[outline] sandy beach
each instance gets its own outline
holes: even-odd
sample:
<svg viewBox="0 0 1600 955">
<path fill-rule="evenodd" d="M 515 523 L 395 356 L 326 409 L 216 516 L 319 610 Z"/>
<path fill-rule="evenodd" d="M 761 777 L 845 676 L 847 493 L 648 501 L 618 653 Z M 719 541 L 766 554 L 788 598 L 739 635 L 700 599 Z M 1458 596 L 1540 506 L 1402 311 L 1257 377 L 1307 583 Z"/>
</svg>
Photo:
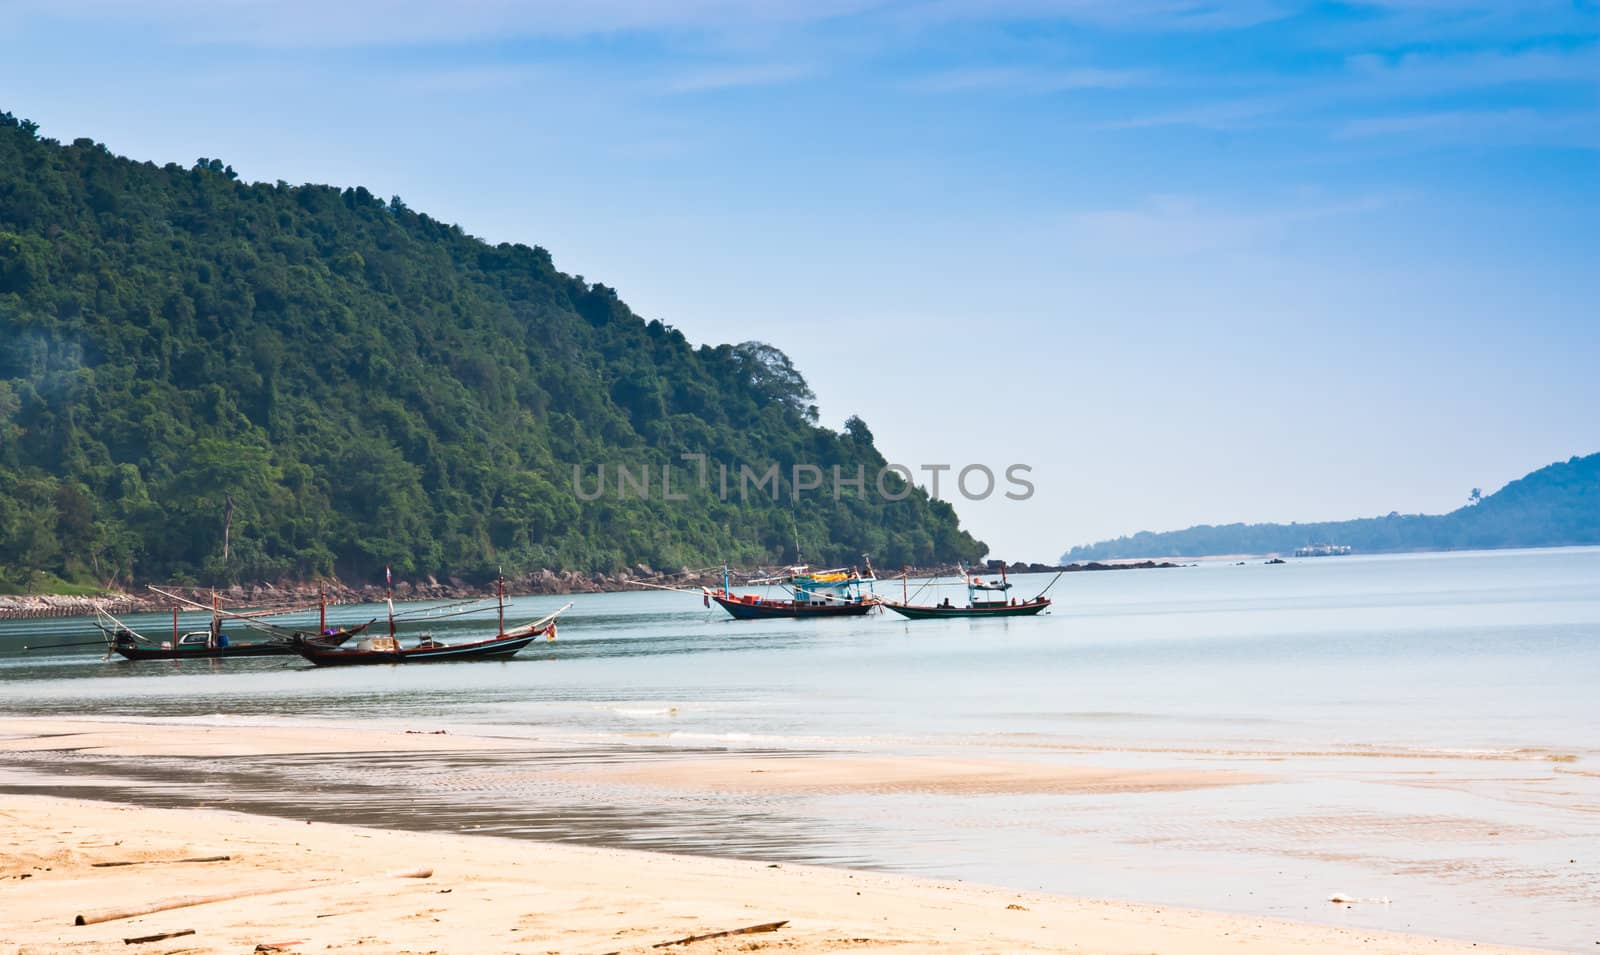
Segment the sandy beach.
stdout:
<svg viewBox="0 0 1600 955">
<path fill-rule="evenodd" d="M 861 872 L 544 844 L 447 833 L 409 833 L 247 816 L 217 810 L 158 810 L 50 797 L 8 796 L 0 800 L 8 837 L 0 854 L 0 935 L 5 955 L 74 952 L 240 953 L 254 951 L 397 953 L 646 953 L 676 939 L 784 921 L 776 931 L 712 938 L 669 948 L 696 953 L 873 951 L 963 953 L 1088 952 L 1282 953 L 1286 952 L 1442 953 L 1519 951 L 1463 942 L 1149 906 L 1077 899 Z M 167 901 L 234 893 L 256 894 L 79 926 L 75 919 L 137 910 Z M 126 939 L 194 931 L 130 947 Z M 417 868 L 432 870 L 428 879 L 388 874 Z M 218 856 L 226 861 L 178 862 L 187 858 Z"/>
<path fill-rule="evenodd" d="M 0 953 L 161 952 L 563 953 L 568 955 L 679 950 L 696 953 L 876 951 L 974 953 L 1054 952 L 1197 953 L 1339 952 L 1422 953 L 1519 951 L 1463 941 L 1055 895 L 754 859 L 733 860 L 575 846 L 448 832 L 405 832 L 328 823 L 319 805 L 307 804 L 302 819 L 268 818 L 214 809 L 158 809 L 41 795 L 0 795 L 7 837 L 0 850 Z M 657 772 L 655 783 L 677 786 L 761 786 L 982 791 L 977 781 L 993 773 L 995 791 L 1102 792 L 1254 784 L 1245 774 L 1100 769 L 973 761 L 824 759 L 738 759 L 702 766 L 691 759 Z M 481 753 L 513 745 L 505 740 L 431 733 L 349 731 L 332 741 L 320 730 L 289 727 L 160 727 L 82 721 L 10 719 L 0 722 L 0 753 L 55 749 L 135 758 L 327 753 Z M 781 928 L 661 947 L 661 943 L 776 922 Z M 241 897 L 130 915 L 162 902 L 237 894 Z M 427 879 L 394 874 L 420 869 L 430 870 Z"/>
</svg>

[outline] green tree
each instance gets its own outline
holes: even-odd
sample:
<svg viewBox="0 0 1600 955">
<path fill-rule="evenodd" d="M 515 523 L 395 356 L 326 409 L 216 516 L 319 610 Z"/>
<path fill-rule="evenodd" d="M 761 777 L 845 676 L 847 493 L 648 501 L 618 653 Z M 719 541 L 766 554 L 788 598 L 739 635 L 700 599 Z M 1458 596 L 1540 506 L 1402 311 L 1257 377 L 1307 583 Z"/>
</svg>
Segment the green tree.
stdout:
<svg viewBox="0 0 1600 955">
<path fill-rule="evenodd" d="M 984 546 L 959 528 L 952 510 L 916 491 L 903 502 L 819 494 L 795 506 L 787 495 L 724 500 L 677 458 L 685 450 L 730 466 L 808 463 L 876 476 L 884 461 L 859 420 L 840 433 L 818 426 L 815 396 L 789 357 L 770 343 L 692 346 L 676 328 L 637 317 L 612 288 L 560 272 L 542 247 L 491 244 L 364 188 L 245 182 L 223 161 L 206 156 L 188 168 L 129 162 L 87 138 L 63 145 L 0 112 L 0 576 L 37 570 L 74 580 L 185 577 L 212 580 L 327 574 L 370 580 L 384 569 L 444 576 L 546 567 L 610 572 L 640 561 L 660 566 L 781 560 L 799 533 L 809 560 L 848 563 L 865 549 L 884 563 L 979 557 Z M 604 464 L 649 473 L 658 492 L 663 468 L 678 468 L 672 488 L 685 499 L 579 501 L 571 486 L 572 468 Z"/>
</svg>

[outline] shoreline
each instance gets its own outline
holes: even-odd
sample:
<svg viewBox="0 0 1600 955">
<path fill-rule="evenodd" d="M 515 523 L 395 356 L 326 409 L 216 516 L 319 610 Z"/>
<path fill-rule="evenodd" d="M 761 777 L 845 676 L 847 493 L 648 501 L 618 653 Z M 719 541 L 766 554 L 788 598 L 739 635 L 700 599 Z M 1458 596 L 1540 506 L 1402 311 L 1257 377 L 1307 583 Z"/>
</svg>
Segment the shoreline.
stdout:
<svg viewBox="0 0 1600 955">
<path fill-rule="evenodd" d="M 120 786 L 101 759 L 169 789 L 184 771 L 226 772 L 227 760 L 283 756 L 332 764 L 364 758 L 444 760 L 462 780 L 490 760 L 511 760 L 529 770 L 564 753 L 558 742 L 467 733 L 290 726 L 226 726 L 8 716 L 0 721 L 0 812 L 10 837 L 0 848 L 0 885 L 9 911 L 30 913 L 24 923 L 8 924 L 0 954 L 127 951 L 123 939 L 191 929 L 197 934 L 148 951 L 234 952 L 293 940 L 287 951 L 464 952 L 654 953 L 659 942 L 782 920 L 789 924 L 774 933 L 695 942 L 692 953 L 885 951 L 970 953 L 1063 951 L 1227 953 L 1326 952 L 1423 953 L 1550 951 L 1364 927 L 1325 895 L 1326 921 L 1306 921 L 1133 901 L 1098 899 L 863 869 L 809 865 L 763 848 L 734 857 L 716 852 L 687 854 L 499 835 L 491 819 L 413 803 L 403 789 L 276 791 L 269 808 L 217 788 L 157 807 L 137 802 L 151 793 Z M 1267 776 L 1209 768 L 1113 768 L 1023 760 L 846 754 L 726 755 L 712 762 L 687 752 L 663 762 L 612 766 L 546 766 L 554 778 L 663 787 L 700 800 L 733 790 L 847 793 L 859 797 L 1075 794 L 1090 798 L 1272 784 Z M 84 909 L 131 908 L 154 899 L 302 886 L 260 902 L 249 897 L 82 927 L 71 924 Z M 431 881 L 384 879 L 382 872 L 418 866 L 434 869 Z M 173 860 L 228 854 L 227 862 L 179 864 Z M 138 864 L 96 868 L 108 860 Z"/>
<path fill-rule="evenodd" d="M 641 564 L 628 571 L 613 574 L 543 569 L 507 579 L 507 597 L 629 592 L 637 588 L 630 581 L 696 587 L 720 584 L 719 571 L 657 571 Z M 170 601 L 107 589 L 97 594 L 0 594 L 0 621 L 93 615 L 97 607 L 116 612 L 154 612 L 170 609 Z M 217 589 L 231 606 L 258 606 L 269 600 L 315 601 L 325 585 L 331 606 L 382 602 L 385 589 L 372 584 L 351 585 L 332 578 L 324 582 L 292 580 L 260 581 Z M 1286 555 L 1276 552 L 1200 555 L 1171 555 L 1149 558 L 1107 558 L 1079 560 L 1064 564 L 1007 562 L 1008 574 L 1071 573 L 1124 570 L 1169 569 L 1215 564 L 1280 560 Z M 395 583 L 395 596 L 401 600 L 461 599 L 491 595 L 487 586 L 474 586 L 458 578 L 439 579 L 429 575 L 417 581 L 402 580 Z M 1529 546 L 1362 551 L 1350 556 L 1393 556 L 1563 550 L 1593 548 L 1595 544 L 1567 543 Z M 957 564 L 907 568 L 912 579 L 954 576 L 960 572 Z M 211 588 L 163 583 L 159 585 L 203 602 L 210 596 Z M 999 572 L 997 562 L 989 561 L 973 570 L 989 576 Z M 748 572 L 766 576 L 783 568 L 771 567 Z M 899 578 L 899 574 L 877 577 L 881 583 Z"/>
<path fill-rule="evenodd" d="M 1093 900 L 899 875 L 802 865 L 596 848 L 448 832 L 415 832 L 246 815 L 218 809 L 156 809 L 42 795 L 3 795 L 0 799 L 10 838 L 0 853 L 0 885 L 11 913 L 6 954 L 127 952 L 127 939 L 193 930 L 149 952 L 235 953 L 265 944 L 286 951 L 390 953 L 467 952 L 653 953 L 672 940 L 783 921 L 776 931 L 701 940 L 688 951 L 714 954 L 770 949 L 797 953 L 881 951 L 958 953 L 1086 950 L 1109 953 L 1183 952 L 1205 955 L 1295 952 L 1440 955 L 1542 951 L 1458 940 L 1115 901 Z M 129 911 L 177 897 L 257 894 L 79 926 L 73 923 L 83 913 Z M 395 869 L 430 869 L 429 878 L 395 878 Z M 227 859 L 184 864 L 177 860 L 218 856 Z"/>
<path fill-rule="evenodd" d="M 630 575 L 543 570 L 507 579 L 507 597 L 629 592 L 639 589 L 634 580 L 654 585 L 693 588 L 721 585 L 720 571 L 657 571 L 641 565 Z M 0 620 L 57 618 L 92 615 L 102 609 L 113 614 L 157 612 L 170 609 L 172 600 L 158 596 L 146 596 L 133 592 L 108 591 L 94 596 L 50 594 L 0 595 Z M 351 585 L 337 580 L 260 582 L 216 589 L 228 608 L 265 606 L 281 602 L 314 605 L 324 591 L 330 605 L 381 603 L 386 595 L 383 587 L 369 584 Z M 456 577 L 441 581 L 431 575 L 418 580 L 396 580 L 393 595 L 400 601 L 469 599 L 475 597 L 493 597 L 492 588 L 472 585 Z M 1148 561 L 1086 562 L 1062 566 L 1018 563 L 1006 565 L 1008 574 L 1061 573 L 1177 568 L 1179 563 Z M 906 572 L 912 579 L 955 576 L 960 570 L 954 564 L 925 568 L 908 568 Z M 211 588 L 156 583 L 162 587 L 201 603 L 210 601 Z M 998 574 L 998 568 L 973 568 L 982 575 Z M 899 574 L 877 577 L 879 583 L 899 578 Z"/>
</svg>

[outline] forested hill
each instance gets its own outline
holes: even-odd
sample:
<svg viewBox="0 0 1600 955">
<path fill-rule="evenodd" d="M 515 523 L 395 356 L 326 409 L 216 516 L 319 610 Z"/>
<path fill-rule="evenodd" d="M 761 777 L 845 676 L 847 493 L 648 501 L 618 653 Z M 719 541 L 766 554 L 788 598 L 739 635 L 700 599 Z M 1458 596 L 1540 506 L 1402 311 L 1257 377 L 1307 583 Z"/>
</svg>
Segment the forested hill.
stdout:
<svg viewBox="0 0 1600 955">
<path fill-rule="evenodd" d="M 797 544 L 810 563 L 852 564 L 866 551 L 882 567 L 978 558 L 986 548 L 959 528 L 952 508 L 919 492 L 888 502 L 872 486 L 883 461 L 865 424 L 852 418 L 841 433 L 817 425 L 813 394 L 780 351 L 757 343 L 693 348 L 675 328 L 635 316 L 612 289 L 558 271 L 543 248 L 482 242 L 459 229 L 359 188 L 241 182 L 222 161 L 160 166 L 123 159 L 88 139 L 66 145 L 41 137 L 35 125 L 0 112 L 0 586 L 49 583 L 46 574 L 77 582 L 190 577 L 203 584 L 332 574 L 355 583 L 384 573 L 484 576 L 546 568 L 607 572 L 639 562 L 670 568 L 792 560 Z M 575 464 L 592 493 L 600 465 L 655 468 L 650 494 L 583 500 L 574 487 Z M 847 485 L 837 501 L 828 486 L 792 502 L 787 477 L 796 463 L 868 475 L 864 494 Z M 720 494 L 717 466 L 764 468 L 782 466 L 783 493 Z M 689 500 L 664 500 L 658 485 L 664 464 L 674 465 L 672 493 Z M 705 454 L 712 476 L 702 487 L 685 453 Z"/>
<path fill-rule="evenodd" d="M 1148 532 L 1073 548 L 1063 555 L 1063 561 L 1235 554 L 1288 553 L 1301 546 L 1322 543 L 1347 545 L 1360 552 L 1381 552 L 1600 544 L 1600 453 L 1546 466 L 1512 482 L 1494 494 L 1445 515 L 1401 515 L 1323 523 L 1203 525 L 1166 533 Z"/>
</svg>

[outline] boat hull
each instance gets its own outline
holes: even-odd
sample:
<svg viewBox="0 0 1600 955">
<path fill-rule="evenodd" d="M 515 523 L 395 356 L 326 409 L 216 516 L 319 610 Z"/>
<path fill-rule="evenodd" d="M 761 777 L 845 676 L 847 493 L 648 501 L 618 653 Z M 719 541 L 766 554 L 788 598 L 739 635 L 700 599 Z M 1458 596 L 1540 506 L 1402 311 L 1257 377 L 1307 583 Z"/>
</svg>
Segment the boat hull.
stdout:
<svg viewBox="0 0 1600 955">
<path fill-rule="evenodd" d="M 130 660 L 174 660 L 289 655 L 296 653 L 295 647 L 287 643 L 255 643 L 251 644 L 232 644 L 220 647 L 196 646 L 177 649 L 130 645 L 119 645 L 112 647 L 115 652 Z"/>
<path fill-rule="evenodd" d="M 885 606 L 909 619 L 1002 617 L 1029 616 L 1037 614 L 1050 606 L 1050 600 L 1041 598 L 1024 604 L 1008 605 L 993 607 L 955 607 L 921 606 L 885 602 Z"/>
<path fill-rule="evenodd" d="M 292 649 L 316 666 L 333 666 L 435 662 L 505 658 L 515 655 L 545 631 L 537 632 L 464 644 L 415 647 L 392 650 L 367 650 L 319 645 L 310 640 L 299 640 Z"/>
<path fill-rule="evenodd" d="M 330 633 L 316 633 L 296 632 L 291 640 L 296 641 L 302 640 L 325 646 L 332 647 L 337 646 L 362 633 L 376 620 L 353 627 L 337 629 Z M 295 652 L 291 646 L 291 652 Z"/>
<path fill-rule="evenodd" d="M 779 600 L 764 600 L 751 603 L 710 593 L 709 597 L 736 619 L 745 620 L 772 619 L 788 619 L 861 616 L 869 613 L 876 605 L 876 601 L 844 602 L 819 604 Z"/>
</svg>

